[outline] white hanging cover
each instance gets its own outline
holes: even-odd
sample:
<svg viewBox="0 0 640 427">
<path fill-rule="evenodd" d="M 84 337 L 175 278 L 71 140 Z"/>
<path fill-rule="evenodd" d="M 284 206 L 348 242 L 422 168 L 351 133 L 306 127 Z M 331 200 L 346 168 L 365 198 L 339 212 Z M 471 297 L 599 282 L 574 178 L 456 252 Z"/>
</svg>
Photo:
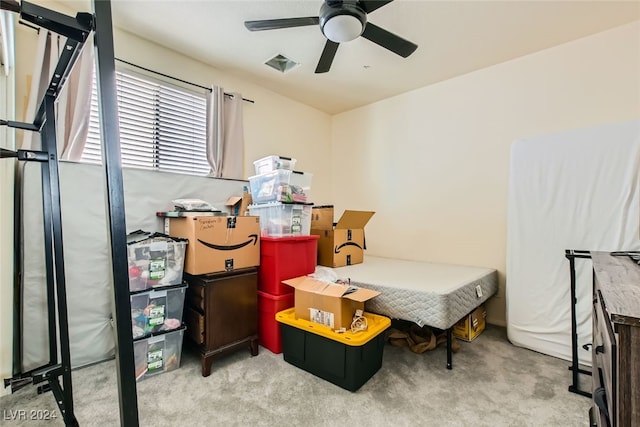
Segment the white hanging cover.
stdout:
<svg viewBox="0 0 640 427">
<path fill-rule="evenodd" d="M 571 310 L 569 262 L 565 256 L 565 249 L 603 251 L 640 250 L 639 220 L 640 120 L 612 124 L 517 140 L 512 144 L 508 197 L 508 219 L 506 297 L 508 337 L 513 344 L 571 361 Z M 580 364 L 591 365 L 591 353 L 580 348 L 591 341 L 591 308 L 592 277 L 590 260 L 576 259 L 577 299 L 577 326 Z"/>
</svg>

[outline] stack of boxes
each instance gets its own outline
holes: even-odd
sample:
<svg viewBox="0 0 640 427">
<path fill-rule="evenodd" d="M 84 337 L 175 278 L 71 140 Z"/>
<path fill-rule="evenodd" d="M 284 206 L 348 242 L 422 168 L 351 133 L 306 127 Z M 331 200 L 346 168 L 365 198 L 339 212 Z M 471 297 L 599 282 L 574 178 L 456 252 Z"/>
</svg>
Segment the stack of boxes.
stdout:
<svg viewBox="0 0 640 427">
<path fill-rule="evenodd" d="M 180 364 L 183 337 L 185 328 L 182 323 L 186 286 L 183 282 L 183 271 L 186 247 L 188 242 L 184 239 L 174 239 L 162 234 L 138 231 L 128 234 L 128 246 L 129 282 L 135 369 L 136 379 L 139 380 L 178 368 Z"/>
<path fill-rule="evenodd" d="M 365 302 L 377 296 L 380 292 L 343 283 L 329 283 L 307 276 L 303 276 L 284 281 L 295 289 L 295 307 L 277 313 L 276 318 L 281 325 L 283 358 L 287 362 L 350 391 L 356 391 L 381 368 L 385 343 L 384 331 L 390 326 L 390 319 L 384 316 L 364 312 Z"/>
<path fill-rule="evenodd" d="M 364 311 L 366 302 L 380 293 L 347 283 L 330 283 L 308 276 L 301 276 L 284 280 L 284 284 L 294 288 L 294 308 L 279 311 L 275 318 L 280 324 L 283 358 L 289 363 L 350 391 L 356 391 L 372 377 L 381 367 L 385 342 L 385 331 L 391 323 L 389 318 Z M 334 223 L 334 206 L 314 206 L 312 210 L 311 234 L 318 238 L 317 265 L 336 267 L 362 263 L 365 246 L 364 227 L 375 213 L 370 211 L 345 211 L 338 222 Z"/>
<path fill-rule="evenodd" d="M 157 214 L 165 218 L 165 228 L 170 235 L 188 240 L 184 266 L 185 278 L 188 285 L 186 297 L 184 319 L 186 323 L 189 341 L 196 346 L 200 354 L 203 376 L 210 375 L 213 358 L 219 354 L 242 348 L 249 348 L 253 356 L 258 355 L 257 316 L 257 267 L 260 262 L 260 218 L 253 216 L 235 216 L 220 212 L 166 212 Z"/>
<path fill-rule="evenodd" d="M 248 207 L 249 213 L 260 217 L 261 238 L 260 261 L 258 272 L 258 328 L 259 344 L 276 354 L 282 353 L 281 330 L 275 318 L 276 313 L 294 306 L 294 289 L 281 281 L 313 273 L 316 267 L 317 247 L 318 237 L 310 234 L 311 210 L 310 194 L 312 174 L 294 171 L 296 160 L 288 157 L 268 156 L 254 162 L 256 175 L 249 178 L 250 188 L 253 204 Z"/>
<path fill-rule="evenodd" d="M 249 177 L 249 183 L 253 204 L 249 206 L 249 214 L 261 217 L 261 235 L 271 237 L 300 236 L 310 235 L 311 215 L 312 204 L 310 200 L 312 174 L 293 170 L 297 160 L 287 157 L 269 156 L 254 162 L 256 175 Z"/>
</svg>

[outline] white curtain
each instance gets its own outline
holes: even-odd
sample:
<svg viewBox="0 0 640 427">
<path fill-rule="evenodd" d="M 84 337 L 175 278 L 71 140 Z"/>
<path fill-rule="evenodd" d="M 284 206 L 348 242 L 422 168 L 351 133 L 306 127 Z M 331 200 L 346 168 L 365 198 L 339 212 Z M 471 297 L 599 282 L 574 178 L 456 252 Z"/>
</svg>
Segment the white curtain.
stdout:
<svg viewBox="0 0 640 427">
<path fill-rule="evenodd" d="M 29 97 L 25 113 L 25 121 L 29 122 L 33 121 L 37 110 L 47 88 L 59 57 L 59 37 L 45 29 L 40 29 L 38 37 L 38 41 L 35 54 L 34 68 L 31 74 L 31 80 L 29 90 Z M 40 150 L 40 138 L 37 132 L 24 131 L 21 148 L 28 150 Z"/>
<path fill-rule="evenodd" d="M 57 112 L 57 129 L 58 151 L 59 158 L 65 160 L 80 161 L 87 138 L 89 127 L 91 105 L 94 59 L 93 39 L 90 37 L 85 43 L 79 56 L 58 99 Z"/>
<path fill-rule="evenodd" d="M 223 88 L 216 86 L 212 86 L 210 93 L 207 95 L 206 110 L 207 115 L 206 120 L 207 125 L 206 130 L 206 147 L 207 159 L 211 168 L 209 175 L 211 177 L 221 177 L 222 169 L 223 135 L 223 116 L 224 94 Z"/>
<path fill-rule="evenodd" d="M 90 38 L 85 44 L 71 71 L 63 88 L 56 101 L 56 123 L 57 151 L 60 159 L 77 161 L 81 158 L 85 143 L 88 130 L 93 72 L 93 42 Z M 45 29 L 40 29 L 28 101 L 24 119 L 28 122 L 33 120 L 51 80 L 52 76 L 65 43 L 65 39 Z M 37 150 L 41 148 L 39 133 L 24 131 L 21 149 Z"/>
<path fill-rule="evenodd" d="M 225 96 L 224 105 L 223 129 L 224 133 L 222 176 L 226 178 L 243 179 L 244 142 L 243 121 L 243 99 L 241 94 L 233 91 L 229 96 Z"/>
<path fill-rule="evenodd" d="M 211 168 L 209 176 L 237 179 L 243 179 L 244 138 L 243 127 L 242 94 L 236 93 L 231 93 L 225 96 L 224 88 L 213 86 L 207 97 L 207 158 Z"/>
</svg>

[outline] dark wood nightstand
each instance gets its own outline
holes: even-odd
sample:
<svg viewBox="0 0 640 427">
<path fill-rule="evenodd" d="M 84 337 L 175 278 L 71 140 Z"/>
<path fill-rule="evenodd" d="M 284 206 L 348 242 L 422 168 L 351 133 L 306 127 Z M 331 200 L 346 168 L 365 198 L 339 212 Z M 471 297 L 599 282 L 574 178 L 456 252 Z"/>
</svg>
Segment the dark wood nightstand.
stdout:
<svg viewBox="0 0 640 427">
<path fill-rule="evenodd" d="M 213 359 L 216 355 L 242 348 L 248 348 L 253 356 L 258 355 L 258 337 L 257 328 L 258 318 L 257 295 L 257 268 L 248 268 L 236 271 L 194 276 L 186 274 L 184 276 L 188 284 L 185 305 L 184 321 L 187 326 L 187 336 L 196 344 L 201 356 L 202 368 L 202 376 L 210 376 Z"/>
</svg>

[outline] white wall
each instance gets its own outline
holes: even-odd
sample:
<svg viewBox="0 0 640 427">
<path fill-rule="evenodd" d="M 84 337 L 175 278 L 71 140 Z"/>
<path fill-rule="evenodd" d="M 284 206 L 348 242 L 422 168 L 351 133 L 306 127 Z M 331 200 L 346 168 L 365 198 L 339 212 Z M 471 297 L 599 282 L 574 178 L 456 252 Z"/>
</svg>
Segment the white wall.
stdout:
<svg viewBox="0 0 640 427">
<path fill-rule="evenodd" d="M 345 209 L 363 209 L 377 212 L 366 228 L 368 253 L 412 259 L 493 267 L 499 270 L 500 292 L 488 305 L 489 323 L 505 325 L 505 299 L 507 188 L 510 144 L 519 138 L 562 130 L 631 119 L 640 117 L 640 20 L 630 24 L 427 87 L 335 116 L 333 120 L 333 195 L 338 214 Z"/>
</svg>

